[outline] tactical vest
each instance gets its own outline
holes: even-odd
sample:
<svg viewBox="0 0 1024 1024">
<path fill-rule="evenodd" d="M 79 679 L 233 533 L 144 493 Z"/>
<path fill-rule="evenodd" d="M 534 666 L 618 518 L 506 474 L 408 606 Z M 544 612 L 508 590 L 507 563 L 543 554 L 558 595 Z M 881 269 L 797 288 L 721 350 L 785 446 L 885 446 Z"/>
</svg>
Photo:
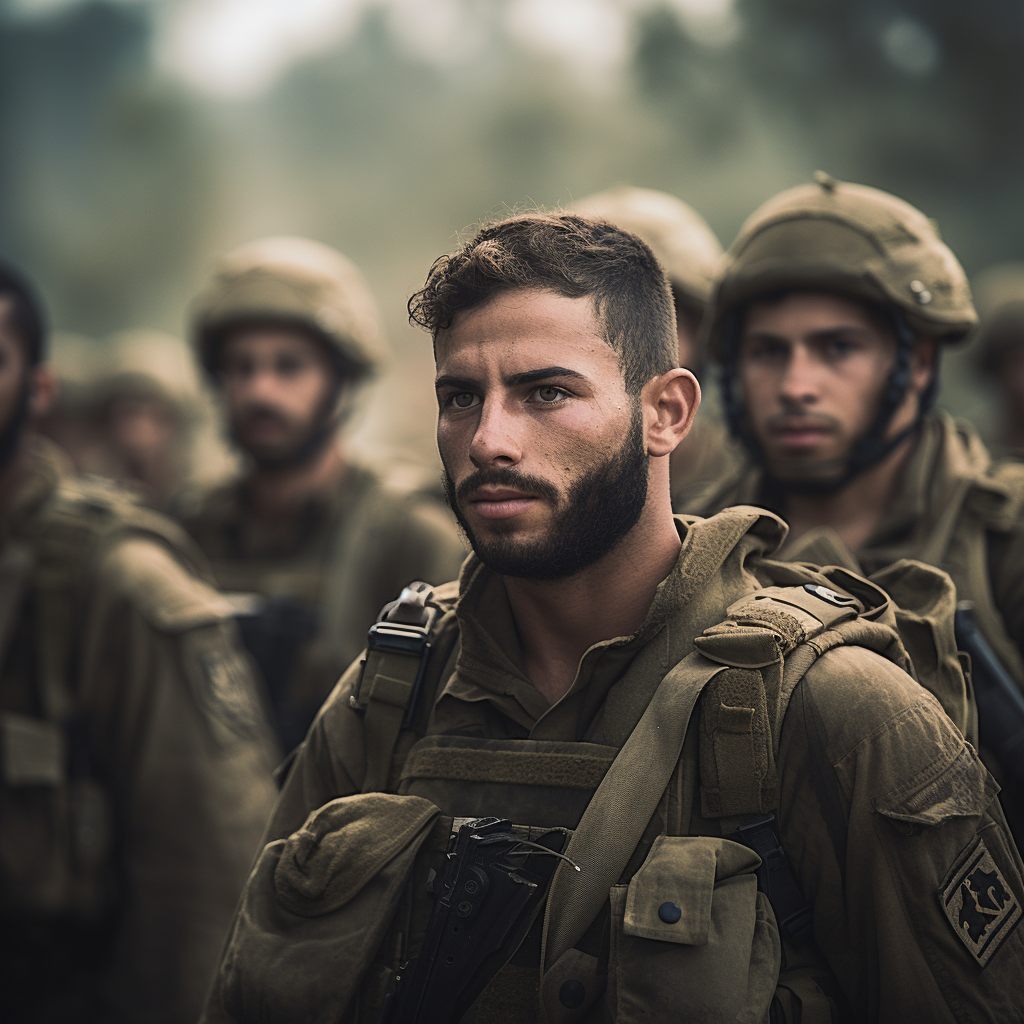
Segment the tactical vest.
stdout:
<svg viewBox="0 0 1024 1024">
<path fill-rule="evenodd" d="M 0 823 L 0 911 L 5 917 L 33 921 L 74 922 L 84 927 L 98 926 L 109 913 L 114 899 L 111 858 L 114 830 L 111 799 L 95 775 L 86 719 L 77 697 L 77 656 L 92 572 L 111 545 L 132 535 L 151 538 L 189 560 L 194 571 L 203 565 L 201 554 L 172 522 L 133 503 L 121 492 L 104 483 L 62 479 L 26 527 L 0 551 L 0 666 L 6 670 L 18 625 L 29 625 L 28 666 L 33 712 L 0 709 Z"/>
<path fill-rule="evenodd" d="M 807 942 L 809 915 L 796 888 L 792 872 L 776 875 L 773 910 L 752 888 L 735 914 L 754 929 L 749 994 L 715 972 L 722 951 L 703 951 L 710 923 L 672 931 L 664 907 L 680 907 L 666 897 L 666 880 L 699 873 L 703 889 L 685 903 L 713 903 L 725 915 L 730 905 L 716 886 L 766 867 L 783 856 L 772 821 L 779 802 L 775 763 L 786 707 L 803 674 L 822 653 L 840 645 L 862 646 L 877 652 L 913 675 L 915 662 L 928 672 L 920 681 L 968 728 L 969 700 L 952 636 L 953 590 L 948 578 L 928 567 L 910 562 L 905 568 L 930 595 L 945 594 L 923 614 L 896 608 L 883 591 L 851 573 L 766 561 L 762 564 L 779 585 L 753 592 L 728 608 L 726 619 L 694 640 L 697 651 L 671 670 L 652 701 L 690 699 L 684 718 L 668 703 L 680 733 L 661 756 L 663 778 L 649 771 L 649 746 L 664 743 L 666 730 L 651 726 L 650 714 L 621 724 L 617 745 L 423 735 L 434 696 L 453 669 L 458 641 L 452 607 L 430 605 L 426 591 L 396 604 L 372 631 L 363 675 L 350 703 L 364 712 L 369 761 L 364 793 L 381 791 L 426 799 L 451 819 L 497 816 L 525 826 L 572 830 L 566 854 L 588 860 L 589 870 L 575 876 L 565 865 L 556 869 L 545 913 L 507 964 L 495 976 L 464 1020 L 586 1022 L 687 1019 L 684 1007 L 708 1021 L 732 1019 L 724 1009 L 734 1000 L 771 1003 L 772 1021 L 838 1021 L 842 996 L 811 942 Z M 389 978 L 418 948 L 432 905 L 427 881 L 443 870 L 444 844 L 423 845 L 405 899 L 368 971 L 349 1019 L 376 1022 Z M 697 807 L 702 818 L 719 822 L 719 836 L 690 837 L 691 818 Z M 643 745 L 644 771 L 623 758 L 630 745 Z"/>
</svg>

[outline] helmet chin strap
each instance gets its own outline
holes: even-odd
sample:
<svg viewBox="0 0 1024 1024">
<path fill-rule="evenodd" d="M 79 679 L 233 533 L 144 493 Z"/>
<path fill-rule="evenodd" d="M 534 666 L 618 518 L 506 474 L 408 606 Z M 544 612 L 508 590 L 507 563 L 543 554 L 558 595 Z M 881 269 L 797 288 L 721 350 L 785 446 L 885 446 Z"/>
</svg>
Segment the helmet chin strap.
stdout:
<svg viewBox="0 0 1024 1024">
<path fill-rule="evenodd" d="M 346 382 L 341 379 L 325 398 L 318 411 L 312 428 L 298 448 L 281 457 L 265 459 L 253 458 L 257 465 L 262 469 L 280 469 L 287 466 L 301 466 L 314 461 L 327 446 L 333 441 L 344 418 L 346 412 L 338 407 L 347 388 Z"/>
<path fill-rule="evenodd" d="M 892 419 L 905 398 L 910 385 L 910 368 L 914 342 L 914 335 L 900 309 L 889 310 L 897 343 L 895 364 L 886 381 L 877 415 L 869 428 L 854 444 L 843 473 L 828 479 L 783 479 L 770 474 L 762 451 L 749 427 L 745 405 L 736 393 L 742 313 L 738 307 L 730 311 L 724 327 L 724 340 L 728 358 L 723 362 L 721 382 L 725 411 L 731 433 L 742 442 L 755 463 L 764 468 L 770 486 L 777 491 L 824 497 L 835 494 L 861 473 L 882 461 L 917 429 L 934 400 L 938 377 L 938 348 L 932 379 L 920 398 L 916 417 L 910 425 L 892 437 L 887 436 Z"/>
</svg>

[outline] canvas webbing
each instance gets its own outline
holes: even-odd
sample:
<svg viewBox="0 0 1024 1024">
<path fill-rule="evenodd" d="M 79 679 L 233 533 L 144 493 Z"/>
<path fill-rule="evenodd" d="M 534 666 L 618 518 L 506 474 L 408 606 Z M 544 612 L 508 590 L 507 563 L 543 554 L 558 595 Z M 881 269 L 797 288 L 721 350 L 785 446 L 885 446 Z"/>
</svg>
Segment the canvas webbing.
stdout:
<svg viewBox="0 0 1024 1024">
<path fill-rule="evenodd" d="M 726 668 L 695 652 L 674 666 L 661 682 L 646 711 L 601 782 L 564 854 L 581 866 L 579 873 L 563 861 L 555 871 L 547 903 L 542 930 L 541 976 L 579 940 L 608 899 L 609 889 L 617 883 L 659 802 L 680 757 L 690 717 L 704 685 Z"/>
<path fill-rule="evenodd" d="M 367 768 L 362 793 L 385 791 L 387 784 L 393 755 L 422 661 L 420 654 L 405 654 L 394 651 L 368 650 L 359 697 L 368 701 L 363 724 L 366 736 Z"/>
<path fill-rule="evenodd" d="M 402 770 L 402 779 L 425 778 L 519 785 L 556 787 L 566 789 L 594 790 L 598 787 L 613 762 L 614 757 L 582 756 L 577 754 L 528 751 L 504 751 L 487 748 L 473 749 L 446 746 L 438 748 L 411 749 Z"/>
</svg>

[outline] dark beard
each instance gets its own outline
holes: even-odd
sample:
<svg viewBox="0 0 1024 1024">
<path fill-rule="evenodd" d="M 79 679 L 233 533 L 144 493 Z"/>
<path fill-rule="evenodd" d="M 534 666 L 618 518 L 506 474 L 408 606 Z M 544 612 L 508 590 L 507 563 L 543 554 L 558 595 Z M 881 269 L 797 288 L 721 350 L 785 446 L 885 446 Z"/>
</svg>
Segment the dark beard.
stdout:
<svg viewBox="0 0 1024 1024">
<path fill-rule="evenodd" d="M 637 524 L 646 502 L 648 483 L 648 458 L 643 445 L 643 433 L 639 407 L 635 406 L 628 434 L 620 450 L 606 462 L 590 470 L 571 485 L 562 502 L 552 484 L 507 468 L 484 469 L 471 474 L 457 489 L 450 475 L 445 471 L 444 484 L 448 502 L 478 557 L 487 567 L 504 576 L 541 580 L 563 579 L 575 575 L 601 559 Z M 461 510 L 459 500 L 484 484 L 521 488 L 551 502 L 556 510 L 546 537 L 532 544 L 500 536 L 482 543 L 472 532 Z"/>
</svg>

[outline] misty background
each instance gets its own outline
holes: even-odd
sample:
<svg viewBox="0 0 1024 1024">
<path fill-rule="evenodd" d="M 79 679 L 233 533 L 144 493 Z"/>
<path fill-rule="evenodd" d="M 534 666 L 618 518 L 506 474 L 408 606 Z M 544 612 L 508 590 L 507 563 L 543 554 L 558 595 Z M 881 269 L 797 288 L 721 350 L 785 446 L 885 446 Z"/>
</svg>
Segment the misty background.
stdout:
<svg viewBox="0 0 1024 1024">
<path fill-rule="evenodd" d="M 370 457 L 402 452 L 424 461 L 433 459 L 432 364 L 428 337 L 405 323 L 405 304 L 435 258 L 476 221 L 520 208 L 564 204 L 616 183 L 663 189 L 693 204 L 728 246 L 746 215 L 771 194 L 808 179 L 815 169 L 895 192 L 934 217 L 971 276 L 993 262 L 1024 257 L 1024 4 L 1015 0 L 661 0 L 0 0 L 0 252 L 33 275 L 47 299 L 55 329 L 84 337 L 98 351 L 113 332 L 143 328 L 183 335 L 188 305 L 216 254 L 262 234 L 305 234 L 340 248 L 366 272 L 380 302 L 395 359 L 368 399 L 355 444 Z M 946 359 L 941 404 L 991 429 L 987 397 L 963 353 Z"/>
</svg>

